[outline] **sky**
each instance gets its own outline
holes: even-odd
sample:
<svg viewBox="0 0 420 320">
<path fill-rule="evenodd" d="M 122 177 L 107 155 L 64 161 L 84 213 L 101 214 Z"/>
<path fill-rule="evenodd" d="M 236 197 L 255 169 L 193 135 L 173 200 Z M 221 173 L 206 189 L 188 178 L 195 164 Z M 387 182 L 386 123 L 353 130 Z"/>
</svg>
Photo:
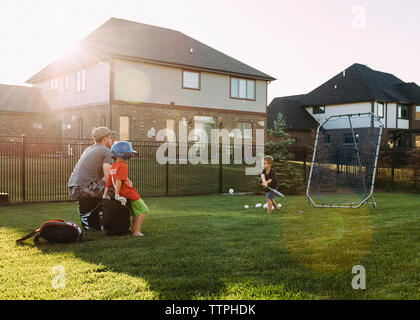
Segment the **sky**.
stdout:
<svg viewBox="0 0 420 320">
<path fill-rule="evenodd" d="M 274 97 L 305 93 L 309 92 L 354 63 L 363 63 L 374 69 L 391 73 L 405 81 L 420 83 L 420 0 L 388 1 L 384 0 L 211 0 L 63 0 L 0 0 L 0 83 L 24 85 L 26 80 L 48 64 L 77 48 L 77 43 L 111 17 L 121 18 L 178 30 L 255 68 L 267 73 L 277 79 L 269 85 L 269 102 Z"/>
</svg>

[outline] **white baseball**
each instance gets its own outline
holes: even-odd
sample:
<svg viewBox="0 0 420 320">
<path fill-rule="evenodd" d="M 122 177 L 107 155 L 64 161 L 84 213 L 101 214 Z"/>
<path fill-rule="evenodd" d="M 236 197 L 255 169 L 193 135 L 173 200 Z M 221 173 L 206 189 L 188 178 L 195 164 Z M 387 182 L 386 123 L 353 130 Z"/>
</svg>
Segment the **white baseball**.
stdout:
<svg viewBox="0 0 420 320">
<path fill-rule="evenodd" d="M 232 194 L 234 193 L 234 189 L 229 189 L 229 193 Z"/>
</svg>

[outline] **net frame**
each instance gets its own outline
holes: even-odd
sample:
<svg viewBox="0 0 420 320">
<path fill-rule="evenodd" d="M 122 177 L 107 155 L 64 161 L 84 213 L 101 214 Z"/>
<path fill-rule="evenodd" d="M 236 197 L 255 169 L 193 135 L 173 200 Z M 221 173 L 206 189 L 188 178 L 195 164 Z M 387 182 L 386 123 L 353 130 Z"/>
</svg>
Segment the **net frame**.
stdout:
<svg viewBox="0 0 420 320">
<path fill-rule="evenodd" d="M 376 207 L 376 203 L 373 196 L 374 191 L 375 179 L 380 148 L 380 142 L 382 137 L 383 125 L 380 119 L 372 112 L 368 112 L 364 113 L 357 113 L 351 114 L 333 115 L 327 118 L 323 123 L 319 125 L 317 129 L 313 154 L 311 168 L 308 180 L 306 194 L 310 202 L 314 207 L 323 208 L 359 208 L 370 201 L 372 202 L 373 207 Z M 317 181 L 314 178 L 314 172 L 317 161 L 317 158 L 321 131 L 328 122 L 335 118 L 341 119 L 346 117 L 349 121 L 349 128 L 351 131 L 354 150 L 356 154 L 359 167 L 359 174 L 363 172 L 362 162 L 360 156 L 357 137 L 352 122 L 353 117 L 370 116 L 371 121 L 371 125 L 374 129 L 376 123 L 379 130 L 376 140 L 375 152 L 372 165 L 373 165 L 370 183 L 370 186 L 366 187 L 363 175 L 361 175 L 362 181 L 362 186 L 365 192 L 365 196 L 360 201 L 346 202 L 331 202 L 327 203 L 314 197 L 313 191 L 313 183 Z M 370 128 L 370 127 L 365 127 L 365 129 Z M 338 167 L 340 164 L 337 164 L 337 169 Z M 335 129 L 341 129 L 340 127 Z"/>
</svg>

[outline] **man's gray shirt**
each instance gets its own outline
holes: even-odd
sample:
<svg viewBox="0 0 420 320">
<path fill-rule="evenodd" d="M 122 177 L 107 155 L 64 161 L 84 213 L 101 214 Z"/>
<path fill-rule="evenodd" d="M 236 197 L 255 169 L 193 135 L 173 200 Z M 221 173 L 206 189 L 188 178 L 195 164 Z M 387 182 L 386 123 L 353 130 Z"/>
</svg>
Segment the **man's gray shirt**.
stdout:
<svg viewBox="0 0 420 320">
<path fill-rule="evenodd" d="M 68 182 L 68 187 L 79 186 L 84 186 L 89 184 L 94 181 L 100 180 L 104 177 L 103 166 L 104 163 L 112 164 L 113 160 L 111 154 L 111 150 L 101 144 L 96 144 L 89 147 L 85 150 L 74 169 L 70 178 Z"/>
</svg>

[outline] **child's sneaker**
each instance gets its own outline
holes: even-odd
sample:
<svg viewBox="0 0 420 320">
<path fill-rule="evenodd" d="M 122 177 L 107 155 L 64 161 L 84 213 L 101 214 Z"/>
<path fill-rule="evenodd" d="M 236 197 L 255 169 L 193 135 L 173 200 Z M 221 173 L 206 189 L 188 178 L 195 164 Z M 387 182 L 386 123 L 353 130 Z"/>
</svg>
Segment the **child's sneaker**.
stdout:
<svg viewBox="0 0 420 320">
<path fill-rule="evenodd" d="M 142 237 L 145 235 L 141 233 L 134 234 L 136 233 L 132 233 L 132 236 L 138 237 Z"/>
</svg>

